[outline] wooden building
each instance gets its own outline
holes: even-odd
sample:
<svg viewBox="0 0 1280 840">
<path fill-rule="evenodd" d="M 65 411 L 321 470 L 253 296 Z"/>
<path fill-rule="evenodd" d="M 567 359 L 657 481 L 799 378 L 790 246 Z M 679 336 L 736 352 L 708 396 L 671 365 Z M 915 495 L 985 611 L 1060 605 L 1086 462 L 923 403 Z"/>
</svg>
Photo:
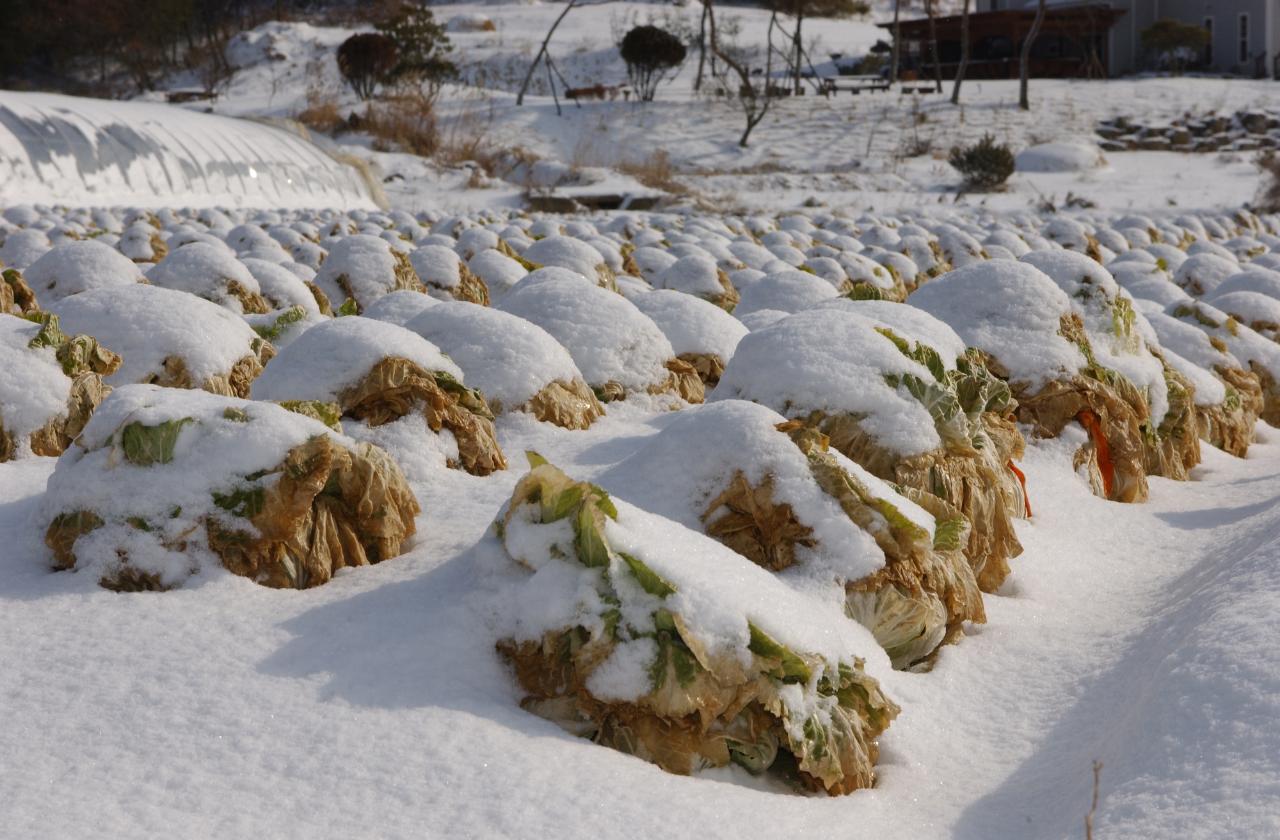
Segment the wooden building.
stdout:
<svg viewBox="0 0 1280 840">
<path fill-rule="evenodd" d="M 1077 5 L 1049 5 L 1041 29 L 1033 45 L 1030 60 L 1030 75 L 1034 77 L 1069 77 L 1104 78 L 1111 75 L 1109 34 L 1112 27 L 1126 12 L 1101 2 Z M 994 79 L 1017 78 L 1022 45 L 1032 26 L 1036 11 L 1033 7 L 971 13 L 969 17 L 970 56 L 966 74 L 968 79 Z M 929 19 L 900 20 L 899 27 L 902 40 L 901 67 L 925 80 L 934 76 Z M 962 16 L 954 15 L 934 18 L 938 45 L 936 58 L 945 80 L 953 78 L 961 57 Z M 893 23 L 881 23 L 891 38 L 894 30 Z"/>
</svg>

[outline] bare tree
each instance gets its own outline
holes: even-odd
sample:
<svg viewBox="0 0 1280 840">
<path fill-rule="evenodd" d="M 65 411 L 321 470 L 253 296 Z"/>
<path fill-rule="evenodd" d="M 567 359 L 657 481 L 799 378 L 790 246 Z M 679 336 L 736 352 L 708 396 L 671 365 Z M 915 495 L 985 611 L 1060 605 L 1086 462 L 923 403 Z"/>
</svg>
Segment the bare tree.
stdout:
<svg viewBox="0 0 1280 840">
<path fill-rule="evenodd" d="M 1038 0 L 1037 11 L 1030 30 L 1022 46 L 1020 60 L 1019 108 L 1023 110 L 1030 110 L 1028 92 L 1029 68 L 1031 50 L 1042 25 L 1046 10 L 1046 0 Z"/>
<path fill-rule="evenodd" d="M 519 91 L 516 102 L 517 106 L 523 105 L 523 100 L 538 65 L 543 58 L 547 56 L 547 50 L 549 42 L 560 24 L 570 11 L 578 4 L 578 0 L 569 0 L 565 8 L 555 20 L 545 36 L 538 52 L 531 63 L 525 78 Z M 550 66 L 547 72 L 550 76 Z"/>
<path fill-rule="evenodd" d="M 747 122 L 738 143 L 740 147 L 746 148 L 751 133 L 767 114 L 771 103 L 772 43 L 772 29 L 770 29 L 762 89 L 757 91 L 744 58 L 734 56 L 719 42 L 712 0 L 703 0 L 709 25 L 710 45 L 713 56 L 719 59 L 722 65 L 733 73 L 738 83 L 737 96 Z M 732 93 L 733 78 L 717 77 L 719 82 Z M 721 71 L 724 76 L 729 75 Z"/>
<path fill-rule="evenodd" d="M 959 104 L 960 89 L 966 73 L 970 55 L 969 28 L 969 16 L 971 0 L 963 0 L 961 27 L 961 54 L 959 63 L 956 70 L 951 98 L 951 103 L 955 105 Z"/>
<path fill-rule="evenodd" d="M 938 45 L 935 6 L 936 0 L 924 0 L 925 11 L 928 19 L 930 46 L 930 53 L 935 79 L 935 86 L 937 93 L 942 91 L 942 78 L 938 52 Z"/>
<path fill-rule="evenodd" d="M 703 5 L 698 39 L 699 57 L 697 71 L 694 83 L 694 91 L 698 92 L 701 88 L 707 55 L 707 21 L 711 0 L 706 0 Z"/>
<path fill-rule="evenodd" d="M 893 33 L 893 40 L 891 60 L 890 79 L 890 83 L 895 83 L 898 81 L 900 57 L 901 34 L 900 29 L 900 10 L 901 0 L 894 0 Z"/>
</svg>

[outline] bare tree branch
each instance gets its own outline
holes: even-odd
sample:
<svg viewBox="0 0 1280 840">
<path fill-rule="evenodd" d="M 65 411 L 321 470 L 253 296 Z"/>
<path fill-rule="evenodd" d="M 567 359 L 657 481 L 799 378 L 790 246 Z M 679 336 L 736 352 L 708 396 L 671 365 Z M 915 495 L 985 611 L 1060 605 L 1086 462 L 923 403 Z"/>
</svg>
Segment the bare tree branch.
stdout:
<svg viewBox="0 0 1280 840">
<path fill-rule="evenodd" d="M 565 8 L 555 20 L 546 35 L 538 52 L 531 63 L 528 71 L 517 96 L 516 105 L 521 107 L 524 98 L 537 66 L 546 54 L 549 42 L 562 21 L 573 8 L 578 4 L 578 0 L 569 0 Z"/>
</svg>

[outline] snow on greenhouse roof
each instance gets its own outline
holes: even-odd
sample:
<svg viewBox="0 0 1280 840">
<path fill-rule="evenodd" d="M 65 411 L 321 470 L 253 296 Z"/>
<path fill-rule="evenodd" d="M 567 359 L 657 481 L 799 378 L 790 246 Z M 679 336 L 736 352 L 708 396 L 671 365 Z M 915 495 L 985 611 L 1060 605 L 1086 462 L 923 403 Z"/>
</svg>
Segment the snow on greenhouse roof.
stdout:
<svg viewBox="0 0 1280 840">
<path fill-rule="evenodd" d="M 109 101 L 56 95 L 0 91 L 0 202 L 42 201 L 74 205 L 115 204 L 261 207 L 265 208 L 342 206 L 375 208 L 375 200 L 360 173 L 302 137 L 270 125 L 191 111 L 163 104 Z"/>
</svg>

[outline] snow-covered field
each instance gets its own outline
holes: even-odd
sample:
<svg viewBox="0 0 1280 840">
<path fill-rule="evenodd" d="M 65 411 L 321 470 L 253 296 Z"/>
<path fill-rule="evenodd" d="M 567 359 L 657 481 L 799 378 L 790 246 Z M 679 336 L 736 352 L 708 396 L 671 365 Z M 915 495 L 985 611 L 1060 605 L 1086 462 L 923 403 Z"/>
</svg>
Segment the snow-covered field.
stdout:
<svg viewBox="0 0 1280 840">
<path fill-rule="evenodd" d="M 1280 436 L 1257 416 L 1275 417 L 1280 356 L 1270 319 L 1237 304 L 1280 307 L 1276 220 L 1251 216 L 1041 218 L 960 211 L 898 218 L 613 216 L 418 220 L 401 213 L 52 212 L 10 208 L 0 254 L 26 276 L 7 275 L 0 427 L 15 459 L 0 464 L 0 685 L 6 724 L 0 731 L 5 836 L 634 836 L 662 831 L 713 836 L 831 831 L 874 837 L 1079 837 L 1093 792 L 1093 762 L 1102 762 L 1096 837 L 1266 837 L 1279 828 L 1276 634 Z M 831 798 L 708 756 L 686 777 L 577 736 L 526 710 L 501 645 L 594 617 L 579 585 L 598 573 L 563 559 L 589 549 L 629 565 L 644 589 L 615 582 L 626 627 L 645 622 L 655 594 L 680 615 L 680 635 L 717 650 L 756 626 L 815 665 L 857 656 L 899 714 L 879 737 L 874 787 Z M 371 547 L 368 515 L 326 506 L 355 537 L 321 566 L 261 558 L 238 575 L 227 571 L 270 522 L 256 518 L 314 459 L 276 474 L 274 464 L 305 441 L 364 458 L 384 484 L 359 485 L 407 517 L 390 550 Z M 787 502 L 810 535 L 779 550 L 792 566 L 774 577 L 701 511 L 735 471 Z M 525 451 L 609 490 L 619 511 L 594 550 L 506 504 L 527 487 Z M 893 611 L 941 589 L 927 574 L 908 603 L 878 582 L 860 594 L 843 586 L 906 563 L 906 539 L 919 559 L 987 591 L 946 637 L 929 613 Z M 581 689 L 612 702 L 650 695 L 652 637 L 636 635 Z M 114 388 L 59 459 L 36 427 L 65 428 L 59 399 L 97 377 Z M 91 335 L 125 356 L 63 354 L 76 343 L 37 317 L 33 304 L 58 314 L 65 335 Z M 585 381 L 576 398 L 577 419 L 539 412 L 543 388 Z M 937 489 L 967 463 L 993 484 L 967 485 L 982 505 Z M 376 379 L 384 363 L 434 372 L 435 385 Z M 975 523 L 968 543 L 943 537 L 958 509 Z M 919 459 L 934 464 L 933 492 L 910 491 Z M 815 470 L 861 489 L 838 504 Z M 799 434 L 805 424 L 831 434 L 830 451 Z M 1002 547 L 986 542 L 1003 521 L 1014 529 Z M 288 413 L 265 400 L 318 400 Z M 345 472 L 322 493 L 350 493 Z M 303 525 L 303 545 L 329 538 Z"/>
<path fill-rule="evenodd" d="M 675 837 L 1068 838 L 1117 838 L 1268 838 L 1280 832 L 1280 217 L 1246 210 L 1260 183 L 1254 152 L 1099 151 L 1097 127 L 1120 116 L 1153 127 L 1190 113 L 1272 112 L 1275 82 L 1203 78 L 1032 82 L 1032 111 L 1017 111 L 1015 82 L 968 81 L 963 101 L 890 93 L 780 99 L 742 150 L 738 105 L 692 89 L 695 57 L 649 102 L 553 102 L 540 80 L 522 107 L 514 92 L 559 3 L 440 5 L 466 83 L 447 87 L 438 104 L 442 140 L 512 164 L 485 176 L 476 162 L 392 152 L 360 130 L 321 137 L 279 127 L 316 100 L 361 112 L 332 59 L 350 29 L 270 22 L 231 41 L 232 78 L 213 103 L 101 102 L 0 91 L 0 468 L 0 837 Z M 693 7 L 614 2 L 573 9 L 550 48 L 569 85 L 624 82 L 614 37 L 634 22 L 697 29 Z M 1006 192 L 961 194 L 946 150 L 990 132 L 1020 155 Z M 653 194 L 656 169 L 671 197 L 656 212 L 531 213 L 529 195 Z M 808 23 L 813 58 L 864 53 L 883 33 L 870 18 Z M 744 45 L 764 43 L 766 12 L 726 6 L 720 18 Z"/>
</svg>

